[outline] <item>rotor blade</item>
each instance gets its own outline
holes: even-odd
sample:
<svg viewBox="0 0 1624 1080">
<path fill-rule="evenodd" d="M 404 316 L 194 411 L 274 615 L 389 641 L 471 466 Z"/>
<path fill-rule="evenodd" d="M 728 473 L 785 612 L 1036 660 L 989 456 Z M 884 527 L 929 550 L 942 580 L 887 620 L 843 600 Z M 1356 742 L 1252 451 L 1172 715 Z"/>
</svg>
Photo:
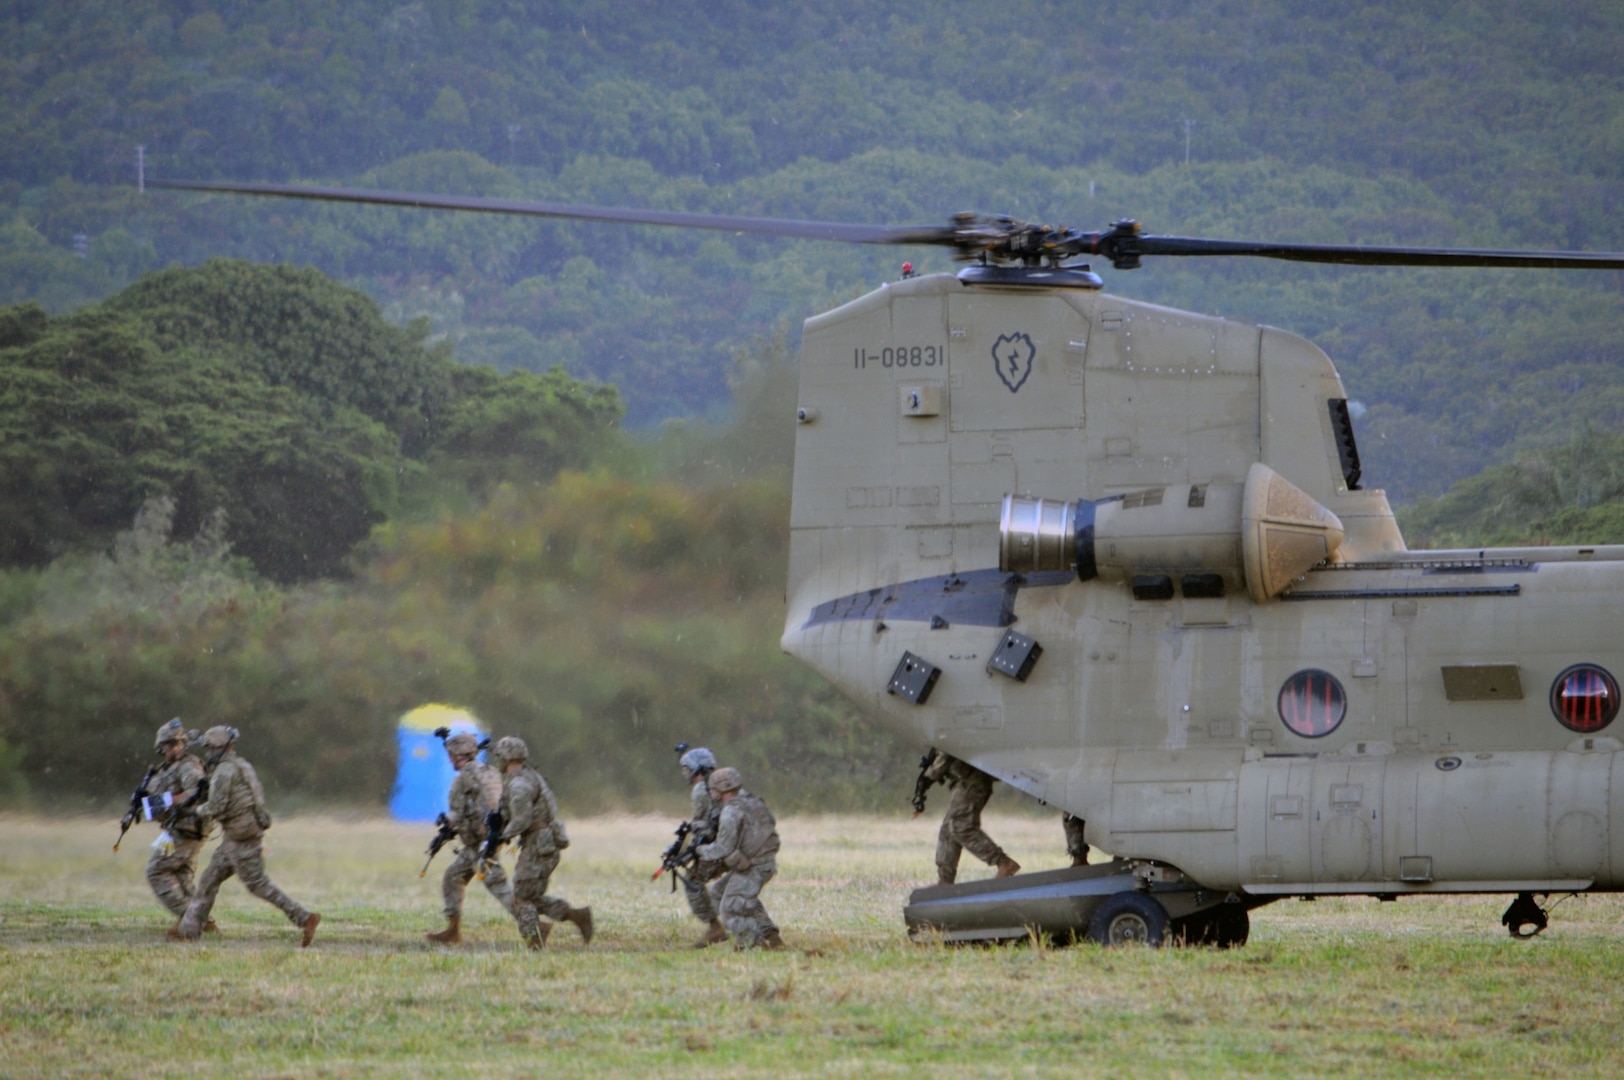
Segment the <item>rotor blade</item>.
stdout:
<svg viewBox="0 0 1624 1080">
<path fill-rule="evenodd" d="M 1138 255 L 1227 256 L 1254 256 L 1292 261 L 1337 264 L 1384 266 L 1494 267 L 1624 269 L 1624 254 L 1550 251 L 1461 249 L 1265 243 L 1151 235 L 1142 235 L 1132 242 Z"/>
<path fill-rule="evenodd" d="M 937 226 L 891 227 L 685 212 L 603 207 L 592 205 L 327 187 L 272 184 L 148 180 L 146 186 L 179 190 L 273 196 L 308 200 L 479 212 L 644 225 L 670 226 L 864 244 L 929 244 L 953 246 L 954 230 Z"/>
</svg>

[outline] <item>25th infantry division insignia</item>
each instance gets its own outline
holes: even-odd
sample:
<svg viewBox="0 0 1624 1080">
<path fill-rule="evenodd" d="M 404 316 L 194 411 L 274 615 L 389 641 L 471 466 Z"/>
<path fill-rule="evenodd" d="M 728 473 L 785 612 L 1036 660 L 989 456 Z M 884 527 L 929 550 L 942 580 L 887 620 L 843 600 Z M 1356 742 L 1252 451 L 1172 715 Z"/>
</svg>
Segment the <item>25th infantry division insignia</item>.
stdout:
<svg viewBox="0 0 1624 1080">
<path fill-rule="evenodd" d="M 1031 373 L 1035 356 L 1035 346 L 1027 333 L 1000 335 L 992 347 L 992 355 L 999 377 L 1012 393 L 1019 390 Z"/>
</svg>

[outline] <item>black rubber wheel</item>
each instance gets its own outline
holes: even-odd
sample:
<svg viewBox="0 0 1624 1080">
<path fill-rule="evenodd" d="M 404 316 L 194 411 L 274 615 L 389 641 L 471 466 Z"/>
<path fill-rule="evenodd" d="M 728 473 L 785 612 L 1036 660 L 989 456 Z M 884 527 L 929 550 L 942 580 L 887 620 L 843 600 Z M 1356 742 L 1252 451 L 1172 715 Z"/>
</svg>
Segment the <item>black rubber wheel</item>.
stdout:
<svg viewBox="0 0 1624 1080">
<path fill-rule="evenodd" d="M 1249 937 L 1249 914 L 1242 905 L 1225 903 L 1196 913 L 1173 922 L 1172 935 L 1175 941 L 1185 945 L 1224 948 L 1232 948 L 1244 945 Z"/>
<path fill-rule="evenodd" d="M 1169 917 L 1164 907 L 1148 893 L 1124 892 L 1111 895 L 1101 902 L 1090 919 L 1087 938 L 1098 944 L 1108 946 L 1139 944 L 1158 947 L 1164 943 L 1169 923 Z"/>
</svg>

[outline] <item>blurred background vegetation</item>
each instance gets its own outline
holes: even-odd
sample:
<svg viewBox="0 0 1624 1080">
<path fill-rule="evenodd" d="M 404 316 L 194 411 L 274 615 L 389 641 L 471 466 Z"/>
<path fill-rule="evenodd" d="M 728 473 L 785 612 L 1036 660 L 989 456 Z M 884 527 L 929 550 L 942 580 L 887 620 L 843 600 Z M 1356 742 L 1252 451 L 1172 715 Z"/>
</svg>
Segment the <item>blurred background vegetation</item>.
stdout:
<svg viewBox="0 0 1624 1080">
<path fill-rule="evenodd" d="M 137 191 L 137 146 L 147 177 L 304 181 L 875 223 L 936 223 L 966 208 L 1094 228 L 1131 215 L 1157 232 L 1290 241 L 1624 250 L 1624 9 L 1615 4 L 1242 2 L 1200 6 L 1047 0 L 833 3 L 810 8 L 723 2 L 513 4 L 499 0 L 357 0 L 344 4 L 131 1 L 120 5 L 12 3 L 0 15 L 0 442 L 0 799 L 86 805 L 134 777 L 158 722 L 232 722 L 283 797 L 377 805 L 393 776 L 393 721 L 405 707 L 448 699 L 538 743 L 570 806 L 639 805 L 671 797 L 671 742 L 706 740 L 796 806 L 894 804 L 912 757 L 778 652 L 794 360 L 801 318 L 867 291 L 909 256 L 924 271 L 952 269 L 944 255 L 703 234 Z M 1368 269 L 1186 260 L 1108 276 L 1110 289 L 1142 299 L 1280 325 L 1316 339 L 1335 359 L 1351 394 L 1368 484 L 1389 489 L 1413 545 L 1624 540 L 1624 274 Z"/>
</svg>

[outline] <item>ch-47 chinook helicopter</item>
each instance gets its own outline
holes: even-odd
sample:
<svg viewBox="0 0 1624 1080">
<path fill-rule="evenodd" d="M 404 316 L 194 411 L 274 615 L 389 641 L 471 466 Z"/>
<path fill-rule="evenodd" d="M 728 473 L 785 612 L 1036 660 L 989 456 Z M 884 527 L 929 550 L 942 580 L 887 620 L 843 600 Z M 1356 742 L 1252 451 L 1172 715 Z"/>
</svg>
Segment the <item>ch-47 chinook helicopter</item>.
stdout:
<svg viewBox="0 0 1624 1080">
<path fill-rule="evenodd" d="M 281 185 L 168 184 L 188 189 L 706 228 L 862 243 L 945 246 L 971 265 L 959 273 L 907 277 L 805 322 L 801 359 L 784 647 L 907 738 L 957 756 L 1036 799 L 1086 819 L 1089 842 L 1117 856 L 1108 864 L 916 890 L 904 914 L 911 931 L 966 941 L 1081 932 L 1100 942 L 1183 940 L 1232 945 L 1246 941 L 1249 909 L 1289 896 L 1515 893 L 1502 923 L 1528 937 L 1548 923 L 1536 895 L 1624 888 L 1624 743 L 1609 728 L 1622 704 L 1624 546 L 1410 551 L 1382 491 L 1364 487 L 1343 385 L 1329 358 L 1309 341 L 1281 330 L 1113 297 L 1079 259 L 1095 255 L 1124 270 L 1151 256 L 1256 256 L 1308 262 L 1408 266 L 1624 268 L 1621 254 L 1267 244 L 1149 235 L 1127 221 L 1095 234 L 964 214 L 945 227 L 890 228 Z"/>
</svg>

